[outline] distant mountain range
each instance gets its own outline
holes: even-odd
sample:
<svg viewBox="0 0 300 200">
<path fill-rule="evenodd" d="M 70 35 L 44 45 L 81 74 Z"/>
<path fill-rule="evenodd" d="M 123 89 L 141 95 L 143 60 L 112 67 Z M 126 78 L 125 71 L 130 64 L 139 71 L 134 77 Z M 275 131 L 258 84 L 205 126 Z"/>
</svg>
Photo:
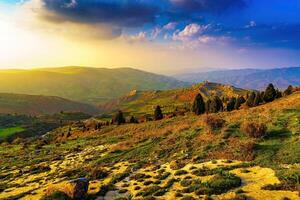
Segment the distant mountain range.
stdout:
<svg viewBox="0 0 300 200">
<path fill-rule="evenodd" d="M 58 97 L 50 96 L 30 95 L 20 94 L 16 94 L 0 93 L 0 113 L 11 114 L 23 114 L 32 115 L 51 114 L 58 113 L 62 111 L 67 112 L 81 112 L 89 114 L 98 114 L 101 110 L 91 105 L 76 102 L 62 98 Z"/>
<path fill-rule="evenodd" d="M 36 95 L 58 96 L 72 100 L 87 103 L 97 103 L 120 97 L 126 94 L 132 90 L 161 90 L 180 87 L 186 85 L 186 84 L 173 78 L 146 72 L 139 70 L 128 68 L 119 68 L 115 69 L 97 68 L 73 67 L 64 67 L 60 68 L 50 68 L 27 70 L 0 70 L 0 92 L 5 93 L 12 93 Z"/>
<path fill-rule="evenodd" d="M 300 86 L 300 67 L 291 67 L 289 68 L 281 68 L 261 70 L 259 69 L 246 69 L 228 70 L 224 70 L 205 72 L 197 73 L 181 74 L 174 77 L 179 80 L 192 83 L 196 83 L 204 81 L 210 81 L 215 82 L 232 85 L 237 87 L 251 89 L 264 89 L 269 83 L 273 83 L 277 88 L 284 89 L 289 85 Z"/>
</svg>

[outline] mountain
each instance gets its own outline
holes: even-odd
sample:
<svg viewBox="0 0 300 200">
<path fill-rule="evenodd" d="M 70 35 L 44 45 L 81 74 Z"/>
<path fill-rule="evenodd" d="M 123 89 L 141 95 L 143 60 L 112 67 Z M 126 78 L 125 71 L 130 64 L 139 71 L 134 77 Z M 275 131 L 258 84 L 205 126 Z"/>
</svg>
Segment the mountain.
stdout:
<svg viewBox="0 0 300 200">
<path fill-rule="evenodd" d="M 183 88 L 167 90 L 163 91 L 137 91 L 135 90 L 122 97 L 101 105 L 99 107 L 103 110 L 107 112 L 111 112 L 120 109 L 124 112 L 127 112 L 134 115 L 153 114 L 154 106 L 159 105 L 163 107 L 164 112 L 168 113 L 172 112 L 176 109 L 189 108 L 191 103 L 196 95 L 200 92 L 205 99 L 215 95 L 219 96 L 220 98 L 225 97 L 230 97 L 242 95 L 246 95 L 249 91 L 231 86 L 217 83 L 207 82 L 203 82 L 192 86 L 187 88 Z"/>
<path fill-rule="evenodd" d="M 86 103 L 102 102 L 125 95 L 132 90 L 154 90 L 152 89 L 162 90 L 184 86 L 186 84 L 173 78 L 129 68 L 119 68 L 115 69 L 97 68 L 73 67 L 64 67 L 60 68 L 50 68 L 26 70 L 0 70 L 0 92 L 7 93 L 15 93 L 37 95 L 57 96 Z"/>
<path fill-rule="evenodd" d="M 67 112 L 81 112 L 89 114 L 97 114 L 101 111 L 99 109 L 91 105 L 81 103 L 65 99 L 60 97 L 50 96 L 32 95 L 18 94 L 0 93 L 0 113 L 11 114 L 17 113 L 20 114 L 38 115 L 43 114 L 52 114 L 57 113 L 62 111 Z"/>
<path fill-rule="evenodd" d="M 229 84 L 238 87 L 252 89 L 264 89 L 269 83 L 273 83 L 277 88 L 284 89 L 288 87 L 288 85 L 293 85 L 295 86 L 300 85 L 300 67 L 291 67 L 289 68 L 281 68 L 261 70 L 257 69 L 247 69 L 229 70 L 213 71 L 201 73 L 183 74 L 175 76 L 178 79 L 184 81 L 193 83 L 194 82 L 199 82 L 207 80 L 207 81 L 218 82 L 225 84 Z"/>
</svg>

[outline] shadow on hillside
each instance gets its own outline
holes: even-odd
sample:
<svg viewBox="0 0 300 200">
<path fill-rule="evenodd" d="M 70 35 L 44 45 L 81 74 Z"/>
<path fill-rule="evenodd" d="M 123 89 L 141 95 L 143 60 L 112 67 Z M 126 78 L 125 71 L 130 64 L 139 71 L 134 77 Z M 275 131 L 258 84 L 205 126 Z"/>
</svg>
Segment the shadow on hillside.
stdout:
<svg viewBox="0 0 300 200">
<path fill-rule="evenodd" d="M 269 140 L 270 139 L 286 139 L 291 137 L 292 135 L 291 131 L 287 130 L 289 129 L 284 128 L 283 129 L 273 130 L 270 131 L 265 138 L 265 139 Z"/>
</svg>

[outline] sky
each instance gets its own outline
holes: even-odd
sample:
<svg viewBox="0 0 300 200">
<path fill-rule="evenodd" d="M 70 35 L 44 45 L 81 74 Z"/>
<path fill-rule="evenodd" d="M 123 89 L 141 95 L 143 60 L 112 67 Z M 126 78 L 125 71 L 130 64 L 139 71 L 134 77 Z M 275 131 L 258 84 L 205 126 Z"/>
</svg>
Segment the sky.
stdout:
<svg viewBox="0 0 300 200">
<path fill-rule="evenodd" d="M 123 67 L 131 67 L 159 73 L 171 74 L 229 68 L 266 68 L 300 66 L 300 0 L 147 0 L 0 0 L 0 68 L 27 68 L 73 66 L 106 67 L 110 68 Z"/>
</svg>

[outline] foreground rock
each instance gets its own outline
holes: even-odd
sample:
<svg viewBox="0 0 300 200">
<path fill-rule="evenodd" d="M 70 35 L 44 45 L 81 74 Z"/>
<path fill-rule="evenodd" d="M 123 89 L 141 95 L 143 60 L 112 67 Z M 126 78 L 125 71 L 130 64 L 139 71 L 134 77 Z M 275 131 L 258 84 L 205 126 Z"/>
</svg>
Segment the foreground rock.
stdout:
<svg viewBox="0 0 300 200">
<path fill-rule="evenodd" d="M 68 183 L 71 185 L 72 190 L 71 195 L 70 193 L 72 199 L 79 200 L 84 199 L 86 198 L 89 186 L 89 180 L 85 178 L 78 178 L 80 179 L 73 180 Z"/>
</svg>

